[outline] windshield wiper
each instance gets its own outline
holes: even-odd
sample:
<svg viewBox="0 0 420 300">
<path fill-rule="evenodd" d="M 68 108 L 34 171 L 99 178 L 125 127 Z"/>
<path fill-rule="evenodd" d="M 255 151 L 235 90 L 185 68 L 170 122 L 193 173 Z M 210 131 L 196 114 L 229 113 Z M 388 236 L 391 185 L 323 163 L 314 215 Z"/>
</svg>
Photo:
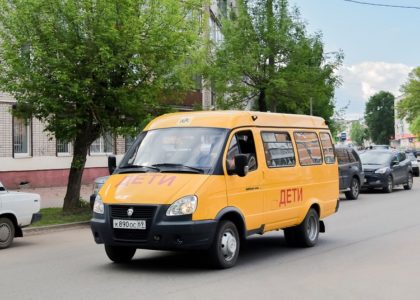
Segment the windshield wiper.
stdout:
<svg viewBox="0 0 420 300">
<path fill-rule="evenodd" d="M 161 163 L 159 164 L 155 164 L 151 166 L 154 167 L 165 167 L 174 168 L 180 170 L 177 168 L 188 169 L 189 171 L 193 171 L 195 173 L 204 173 L 204 169 L 203 171 L 202 169 L 189 166 L 183 165 L 183 164 L 165 163 Z"/>
<path fill-rule="evenodd" d="M 160 168 L 153 166 L 135 165 L 134 165 L 128 164 L 130 165 L 125 165 L 119 168 L 120 169 L 132 169 L 137 171 L 135 172 L 139 172 L 140 170 L 138 169 L 151 170 L 159 172 L 161 171 Z M 126 173 L 130 171 L 124 171 L 122 172 L 118 172 L 121 173 Z"/>
</svg>

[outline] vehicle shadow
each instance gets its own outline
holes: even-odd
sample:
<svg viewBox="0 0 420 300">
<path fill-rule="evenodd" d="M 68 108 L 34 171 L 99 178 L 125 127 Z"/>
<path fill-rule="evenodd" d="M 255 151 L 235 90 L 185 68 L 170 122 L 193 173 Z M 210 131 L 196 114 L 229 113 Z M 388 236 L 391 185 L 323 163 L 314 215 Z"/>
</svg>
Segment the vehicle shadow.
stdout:
<svg viewBox="0 0 420 300">
<path fill-rule="evenodd" d="M 385 195 L 389 193 L 385 193 L 382 189 L 377 188 L 379 189 L 363 189 L 359 192 L 365 194 L 383 194 Z M 401 192 L 406 190 L 401 186 L 402 187 L 394 187 L 393 192 L 390 194 L 397 192 Z"/>
<path fill-rule="evenodd" d="M 132 261 L 128 263 L 122 264 L 109 263 L 99 267 L 106 269 L 107 272 L 111 271 L 115 271 L 151 273 L 170 273 L 179 274 L 192 273 L 197 274 L 218 271 L 214 269 L 209 260 L 207 253 L 202 251 L 188 251 L 182 252 L 160 251 L 155 251 L 152 255 L 148 254 L 147 257 L 141 257 L 141 249 L 139 249 Z M 281 231 L 275 233 L 271 233 L 265 236 L 259 236 L 251 237 L 242 245 L 237 263 L 233 270 L 251 265 L 257 263 L 263 263 L 267 261 L 271 261 L 274 257 L 278 257 L 306 250 L 303 248 L 299 248 L 288 246 Z M 320 239 L 319 243 L 323 243 Z"/>
</svg>

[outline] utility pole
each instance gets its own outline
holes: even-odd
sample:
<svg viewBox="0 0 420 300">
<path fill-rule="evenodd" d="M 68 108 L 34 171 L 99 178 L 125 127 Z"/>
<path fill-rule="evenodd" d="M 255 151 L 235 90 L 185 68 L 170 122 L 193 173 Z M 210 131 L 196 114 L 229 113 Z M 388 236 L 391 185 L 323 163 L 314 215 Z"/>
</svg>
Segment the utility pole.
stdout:
<svg viewBox="0 0 420 300">
<path fill-rule="evenodd" d="M 313 113 L 313 108 L 312 97 L 310 97 L 310 114 L 312 117 Z"/>
</svg>

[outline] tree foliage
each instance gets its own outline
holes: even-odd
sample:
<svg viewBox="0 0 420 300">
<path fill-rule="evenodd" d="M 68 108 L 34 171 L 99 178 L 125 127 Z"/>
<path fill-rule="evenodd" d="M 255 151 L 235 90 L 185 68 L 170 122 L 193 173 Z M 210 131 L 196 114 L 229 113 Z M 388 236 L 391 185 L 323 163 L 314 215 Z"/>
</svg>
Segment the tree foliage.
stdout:
<svg viewBox="0 0 420 300">
<path fill-rule="evenodd" d="M 404 98 L 397 104 L 398 116 L 401 118 L 406 118 L 410 125 L 410 131 L 414 134 L 420 136 L 420 67 L 416 67 L 409 75 L 408 83 L 404 84 L 401 89 L 404 94 Z"/>
<path fill-rule="evenodd" d="M 390 139 L 394 138 L 394 102 L 395 98 L 390 92 L 381 91 L 370 97 L 366 104 L 365 113 L 365 120 L 368 127 L 370 137 L 375 144 L 389 144 Z"/>
<path fill-rule="evenodd" d="M 167 102 L 180 96 L 192 87 L 192 73 L 200 54 L 199 31 L 202 0 L 173 1 L 169 0 L 121 0 L 117 1 L 71 0 L 0 0 L 0 89 L 10 93 L 18 100 L 16 114 L 26 118 L 33 116 L 43 121 L 47 129 L 59 139 L 74 142 L 74 155 L 64 208 L 76 207 L 79 200 L 80 182 L 89 146 L 102 132 L 117 131 L 132 127 L 140 127 L 144 120 L 167 109 Z"/>
<path fill-rule="evenodd" d="M 224 36 L 224 40 L 214 52 L 210 59 L 211 67 L 209 77 L 216 90 L 218 98 L 218 106 L 222 108 L 242 107 L 252 99 L 256 99 L 256 110 L 266 111 L 309 114 L 311 98 L 313 103 L 313 114 L 329 119 L 333 115 L 334 109 L 333 95 L 335 87 L 341 82 L 335 73 L 342 61 L 342 53 L 334 53 L 332 60 L 324 51 L 321 34 L 308 35 L 304 24 L 301 20 L 297 9 L 290 11 L 286 0 L 260 0 L 256 1 L 237 1 L 237 10 L 232 12 L 229 18 L 224 19 L 222 23 L 222 32 Z"/>
<path fill-rule="evenodd" d="M 366 135 L 366 131 L 362 124 L 358 121 L 356 121 L 352 123 L 352 124 L 350 132 L 350 137 L 353 142 L 358 146 L 364 145 L 363 144 L 364 140 L 367 138 Z"/>
</svg>

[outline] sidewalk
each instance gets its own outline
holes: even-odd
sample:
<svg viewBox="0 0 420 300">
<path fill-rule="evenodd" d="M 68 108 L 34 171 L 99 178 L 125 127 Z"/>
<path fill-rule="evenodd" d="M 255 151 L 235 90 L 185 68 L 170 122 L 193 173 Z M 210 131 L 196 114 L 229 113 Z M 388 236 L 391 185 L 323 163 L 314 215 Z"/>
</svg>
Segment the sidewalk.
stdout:
<svg viewBox="0 0 420 300">
<path fill-rule="evenodd" d="M 40 194 L 41 198 L 41 208 L 62 207 L 67 187 L 59 187 L 37 188 L 27 188 L 16 190 L 16 191 Z M 80 197 L 89 203 L 89 198 L 93 191 L 93 183 L 88 185 L 82 185 L 81 188 Z"/>
</svg>

